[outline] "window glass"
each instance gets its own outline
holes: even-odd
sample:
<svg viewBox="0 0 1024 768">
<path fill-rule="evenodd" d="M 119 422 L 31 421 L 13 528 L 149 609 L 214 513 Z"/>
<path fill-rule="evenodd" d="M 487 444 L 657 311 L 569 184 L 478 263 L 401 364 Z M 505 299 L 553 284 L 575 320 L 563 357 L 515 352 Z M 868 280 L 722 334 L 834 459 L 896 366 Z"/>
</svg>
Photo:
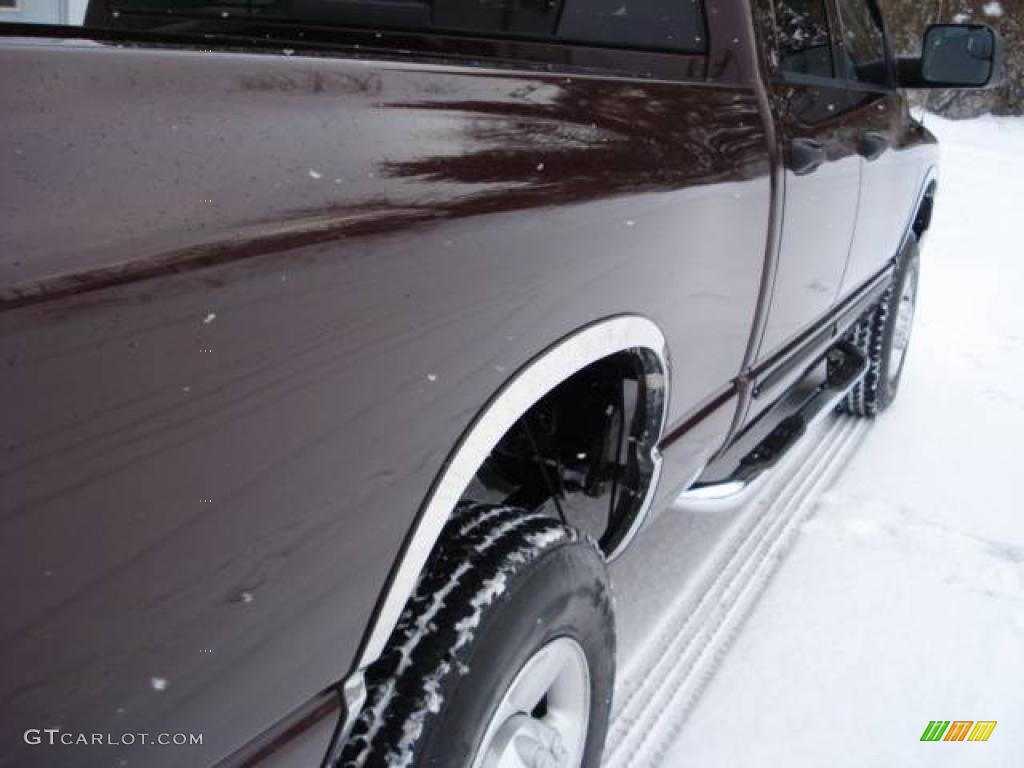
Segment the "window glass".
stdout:
<svg viewBox="0 0 1024 768">
<path fill-rule="evenodd" d="M 565 6 L 558 30 L 559 37 L 576 41 L 644 48 L 659 48 L 692 51 L 704 51 L 705 45 L 701 3 L 697 0 L 565 0 Z"/>
<path fill-rule="evenodd" d="M 777 34 L 783 70 L 787 72 L 825 77 L 834 77 L 831 39 L 824 0 L 776 0 L 775 9 Z"/>
<path fill-rule="evenodd" d="M 172 25 L 176 17 L 226 17 L 366 27 L 385 30 L 419 31 L 517 38 L 547 42 L 562 41 L 589 45 L 699 53 L 706 49 L 702 0 L 217 0 L 91 0 L 87 23 L 105 26 L 116 18 L 120 24 L 129 23 L 123 17 L 132 16 L 132 27 Z"/>
<path fill-rule="evenodd" d="M 863 82 L 884 84 L 888 81 L 883 33 L 876 17 L 871 11 L 866 0 L 838 0 L 841 25 L 843 29 L 843 44 L 842 49 L 846 64 L 845 70 L 847 78 Z"/>
</svg>

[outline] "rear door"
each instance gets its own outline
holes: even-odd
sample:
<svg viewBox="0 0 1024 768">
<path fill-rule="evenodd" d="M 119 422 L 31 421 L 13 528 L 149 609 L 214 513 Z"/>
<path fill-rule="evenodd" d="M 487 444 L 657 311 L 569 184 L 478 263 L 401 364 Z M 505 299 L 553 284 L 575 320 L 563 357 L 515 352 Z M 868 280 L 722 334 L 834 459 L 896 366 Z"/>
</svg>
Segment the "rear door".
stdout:
<svg viewBox="0 0 1024 768">
<path fill-rule="evenodd" d="M 913 154 L 900 151 L 911 142 L 904 132 L 910 121 L 905 100 L 896 87 L 881 16 L 873 0 L 834 0 L 840 27 L 838 68 L 847 85 L 848 114 L 857 129 L 856 145 L 861 158 L 861 196 L 854 238 L 841 294 L 849 294 L 880 270 L 896 252 L 916 199 L 915 195 L 919 174 Z"/>
<path fill-rule="evenodd" d="M 849 117 L 846 84 L 839 76 L 835 30 L 824 0 L 775 0 L 772 98 L 785 161 L 783 226 L 772 301 L 760 349 L 760 359 L 770 357 L 799 337 L 829 312 L 839 292 L 856 218 L 860 178 L 860 159 L 856 152 L 857 129 Z"/>
</svg>

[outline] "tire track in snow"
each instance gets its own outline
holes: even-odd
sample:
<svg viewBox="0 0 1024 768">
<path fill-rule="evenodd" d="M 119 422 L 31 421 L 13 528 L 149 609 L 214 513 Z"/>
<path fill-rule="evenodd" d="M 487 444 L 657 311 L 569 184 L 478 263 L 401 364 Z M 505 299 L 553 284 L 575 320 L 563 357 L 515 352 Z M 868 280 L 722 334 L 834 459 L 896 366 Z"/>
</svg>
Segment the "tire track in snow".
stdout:
<svg viewBox="0 0 1024 768">
<path fill-rule="evenodd" d="M 605 768 L 641 768 L 657 766 L 745 620 L 812 509 L 819 495 L 827 488 L 868 429 L 868 422 L 841 416 L 809 439 L 810 445 L 795 460 L 775 468 L 778 475 L 748 503 L 692 581 L 668 610 L 652 640 L 623 672 L 622 682 L 617 688 L 604 762 Z"/>
</svg>

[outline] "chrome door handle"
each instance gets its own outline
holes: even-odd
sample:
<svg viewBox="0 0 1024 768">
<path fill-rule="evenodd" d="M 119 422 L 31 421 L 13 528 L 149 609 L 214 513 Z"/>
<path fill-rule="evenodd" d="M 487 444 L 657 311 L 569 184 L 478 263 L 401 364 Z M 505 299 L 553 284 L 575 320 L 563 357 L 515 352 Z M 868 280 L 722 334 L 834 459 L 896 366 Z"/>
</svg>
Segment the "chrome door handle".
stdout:
<svg viewBox="0 0 1024 768">
<path fill-rule="evenodd" d="M 862 134 L 858 143 L 857 152 L 869 162 L 873 161 L 882 155 L 889 147 L 889 141 L 884 135 L 874 132 L 869 131 Z"/>
<path fill-rule="evenodd" d="M 806 175 L 811 173 L 824 163 L 827 158 L 825 147 L 821 142 L 809 139 L 796 139 L 790 142 L 790 169 L 797 175 Z"/>
</svg>

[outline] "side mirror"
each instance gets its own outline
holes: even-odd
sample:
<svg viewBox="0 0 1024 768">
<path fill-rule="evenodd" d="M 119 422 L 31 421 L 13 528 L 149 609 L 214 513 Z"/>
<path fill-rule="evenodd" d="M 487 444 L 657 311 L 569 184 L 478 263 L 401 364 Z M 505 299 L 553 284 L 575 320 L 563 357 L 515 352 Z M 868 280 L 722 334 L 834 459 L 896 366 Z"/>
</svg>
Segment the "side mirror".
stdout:
<svg viewBox="0 0 1024 768">
<path fill-rule="evenodd" d="M 900 84 L 906 87 L 917 88 L 986 88 L 997 84 L 1001 78 L 1002 48 L 1000 38 L 994 30 L 986 25 L 965 24 L 961 25 L 931 25 L 924 36 L 921 59 L 901 59 L 899 63 Z"/>
</svg>

